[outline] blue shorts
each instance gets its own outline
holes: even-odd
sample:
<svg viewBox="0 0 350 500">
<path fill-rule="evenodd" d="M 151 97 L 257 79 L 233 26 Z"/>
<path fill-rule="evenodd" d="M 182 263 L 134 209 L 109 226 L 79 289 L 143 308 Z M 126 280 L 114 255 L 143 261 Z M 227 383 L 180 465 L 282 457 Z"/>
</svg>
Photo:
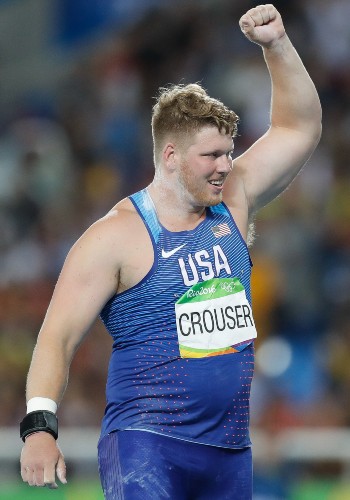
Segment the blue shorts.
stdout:
<svg viewBox="0 0 350 500">
<path fill-rule="evenodd" d="M 251 449 L 247 448 L 235 450 L 198 444 L 144 431 L 131 430 L 129 431 L 119 431 L 106 435 L 100 442 L 98 448 L 99 470 L 102 486 L 106 500 L 161 500 L 165 499 L 176 500 L 252 500 L 252 458 Z"/>
</svg>

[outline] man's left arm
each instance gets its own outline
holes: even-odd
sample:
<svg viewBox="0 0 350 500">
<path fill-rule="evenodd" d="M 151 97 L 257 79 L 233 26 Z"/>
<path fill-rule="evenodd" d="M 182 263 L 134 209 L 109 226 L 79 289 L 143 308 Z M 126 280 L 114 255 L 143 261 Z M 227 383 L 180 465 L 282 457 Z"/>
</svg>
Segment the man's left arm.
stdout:
<svg viewBox="0 0 350 500">
<path fill-rule="evenodd" d="M 249 10 L 240 20 L 241 29 L 249 40 L 260 45 L 270 74 L 272 87 L 271 110 L 271 118 L 269 130 L 243 154 L 234 161 L 234 168 L 243 181 L 250 215 L 279 195 L 291 182 L 306 162 L 317 145 L 321 134 L 321 107 L 316 89 L 300 58 L 285 32 L 281 16 L 272 5 L 268 4 Z"/>
</svg>

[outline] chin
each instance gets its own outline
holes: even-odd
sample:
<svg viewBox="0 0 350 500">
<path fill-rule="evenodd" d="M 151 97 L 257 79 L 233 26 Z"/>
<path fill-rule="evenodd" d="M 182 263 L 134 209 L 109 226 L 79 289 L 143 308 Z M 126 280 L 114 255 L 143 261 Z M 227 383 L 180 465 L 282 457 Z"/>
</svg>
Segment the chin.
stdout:
<svg viewBox="0 0 350 500">
<path fill-rule="evenodd" d="M 199 196 L 197 199 L 198 203 L 202 206 L 208 207 L 217 205 L 222 202 L 222 193 L 221 193 L 218 195 L 213 196 L 213 195 L 205 197 L 206 196 Z"/>
<path fill-rule="evenodd" d="M 215 193 L 207 189 L 201 189 L 196 186 L 185 186 L 186 191 L 190 196 L 191 201 L 192 199 L 192 204 L 198 207 L 206 207 L 213 206 L 217 205 L 222 202 L 223 197 L 223 193 L 222 191 Z"/>
<path fill-rule="evenodd" d="M 214 206 L 222 202 L 223 198 L 223 194 L 221 191 L 220 193 L 213 195 L 210 196 L 209 199 L 210 200 L 208 204 L 208 206 Z"/>
</svg>

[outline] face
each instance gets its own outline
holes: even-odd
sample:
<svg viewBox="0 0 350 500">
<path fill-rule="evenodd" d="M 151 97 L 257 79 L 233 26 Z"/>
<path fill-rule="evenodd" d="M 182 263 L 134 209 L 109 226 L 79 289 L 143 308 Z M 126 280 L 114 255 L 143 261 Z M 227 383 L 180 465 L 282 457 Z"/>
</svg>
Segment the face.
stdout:
<svg viewBox="0 0 350 500">
<path fill-rule="evenodd" d="M 196 133 L 190 145 L 181 155 L 179 181 L 183 189 L 184 196 L 195 206 L 203 207 L 216 205 L 222 201 L 223 188 L 225 180 L 232 169 L 232 160 L 231 155 L 233 151 L 233 141 L 231 136 L 220 133 L 216 127 L 208 126 Z"/>
</svg>

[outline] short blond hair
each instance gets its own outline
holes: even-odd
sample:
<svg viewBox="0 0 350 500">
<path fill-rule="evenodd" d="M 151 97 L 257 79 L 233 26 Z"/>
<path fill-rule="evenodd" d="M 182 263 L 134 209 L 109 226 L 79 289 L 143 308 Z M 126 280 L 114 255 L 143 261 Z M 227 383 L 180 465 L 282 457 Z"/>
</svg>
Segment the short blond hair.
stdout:
<svg viewBox="0 0 350 500">
<path fill-rule="evenodd" d="M 198 84 L 179 84 L 160 88 L 156 103 L 153 108 L 152 117 L 152 131 L 154 150 L 154 159 L 156 163 L 162 149 L 166 140 L 173 139 L 184 140 L 198 131 L 203 127 L 209 125 L 216 126 L 221 133 L 230 134 L 233 138 L 237 133 L 238 116 L 220 101 L 209 96 L 204 88 Z"/>
</svg>

